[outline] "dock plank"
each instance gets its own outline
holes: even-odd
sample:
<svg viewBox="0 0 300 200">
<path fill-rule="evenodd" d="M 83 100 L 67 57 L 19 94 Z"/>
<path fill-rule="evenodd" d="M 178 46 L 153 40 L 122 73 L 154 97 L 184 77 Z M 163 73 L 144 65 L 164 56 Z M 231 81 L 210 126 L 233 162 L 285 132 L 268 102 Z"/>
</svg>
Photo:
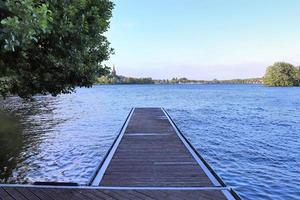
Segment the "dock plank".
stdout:
<svg viewBox="0 0 300 200">
<path fill-rule="evenodd" d="M 39 198 L 33 193 L 29 190 L 27 189 L 29 188 L 15 188 L 16 190 L 23 194 L 23 197 L 24 195 L 27 199 L 34 200 L 40 200 L 40 198 Z"/>
<path fill-rule="evenodd" d="M 4 188 L 0 188 L 0 199 L 3 200 L 14 200 L 14 199 L 9 193 L 4 190 Z"/>
<path fill-rule="evenodd" d="M 83 189 L 77 188 L 67 189 L 58 187 L 53 189 L 45 188 L 30 188 L 33 192 L 33 193 L 37 195 L 39 199 L 44 200 L 99 200 L 103 199 L 107 200 L 132 199 L 136 200 L 140 199 L 145 200 L 162 200 L 160 199 L 169 200 L 179 199 L 181 200 L 185 199 L 192 200 L 225 200 L 227 199 L 224 195 L 220 190 L 184 190 L 186 191 L 180 190 L 122 190 L 94 189 Z M 9 194 L 14 194 L 21 188 L 15 187 L 9 187 L 9 193 L 6 193 L 2 186 L 0 189 L 0 199 L 7 200 L 24 200 L 23 196 L 15 195 L 13 199 Z M 25 199 L 31 200 L 32 193 Z M 22 186 L 21 190 L 23 195 L 27 193 L 28 191 L 25 193 Z"/>
<path fill-rule="evenodd" d="M 44 191 L 43 193 L 43 189 L 39 188 L 28 188 L 28 190 L 34 194 L 36 196 L 41 199 L 46 200 L 56 200 L 52 198 L 51 197 L 50 195 L 45 193 Z"/>
<path fill-rule="evenodd" d="M 111 200 L 115 200 L 115 198 L 113 198 L 113 197 L 106 194 L 102 191 L 97 189 L 98 190 L 90 190 L 87 192 L 86 193 L 83 189 L 82 192 L 82 193 L 86 195 L 87 196 L 88 196 L 92 199 L 96 199 Z"/>
<path fill-rule="evenodd" d="M 13 188 L 4 188 L 5 191 L 10 194 L 10 196 L 14 198 L 14 199 L 23 200 L 28 200 L 28 198 L 27 198 L 23 195 L 17 190 Z"/>
<path fill-rule="evenodd" d="M 136 108 L 133 113 L 120 143 L 99 185 L 104 186 L 159 186 L 163 187 L 170 186 L 178 187 L 185 186 L 190 186 L 199 187 L 204 186 L 208 187 L 214 185 L 206 174 L 200 167 L 178 136 L 162 109 L 158 108 Z M 173 164 L 162 164 L 165 162 Z"/>
</svg>

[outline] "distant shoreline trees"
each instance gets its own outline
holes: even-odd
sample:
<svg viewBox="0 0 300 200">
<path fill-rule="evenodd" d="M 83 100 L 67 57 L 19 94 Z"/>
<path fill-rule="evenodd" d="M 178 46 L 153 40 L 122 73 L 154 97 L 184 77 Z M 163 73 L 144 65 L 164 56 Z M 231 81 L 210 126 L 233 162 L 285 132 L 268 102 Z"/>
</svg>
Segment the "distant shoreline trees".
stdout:
<svg viewBox="0 0 300 200">
<path fill-rule="evenodd" d="M 261 84 L 262 82 L 262 78 L 256 78 L 238 79 L 220 80 L 216 79 L 210 80 L 192 80 L 185 78 L 173 78 L 170 80 L 153 80 L 156 82 L 160 83 L 179 84 Z"/>
<path fill-rule="evenodd" d="M 96 84 L 100 84 L 104 85 L 109 84 L 262 84 L 262 78 L 257 78 L 239 79 L 223 80 L 219 80 L 215 79 L 210 81 L 206 80 L 190 80 L 186 78 L 173 78 L 169 80 L 170 79 L 153 79 L 148 77 L 146 78 L 137 78 L 121 76 L 116 75 L 118 76 L 106 75 L 108 76 L 103 76 L 99 77 L 95 83 Z"/>
<path fill-rule="evenodd" d="M 267 68 L 265 75 L 263 78 L 263 84 L 267 86 L 280 87 L 280 86 L 284 87 L 293 86 L 300 86 L 300 70 L 299 66 L 298 68 L 294 66 L 291 64 L 283 62 L 277 62 Z"/>
<path fill-rule="evenodd" d="M 261 84 L 262 82 L 262 78 L 257 78 L 239 79 L 223 80 L 219 80 L 215 79 L 210 81 L 206 80 L 190 80 L 184 77 L 180 78 L 165 79 L 153 79 L 149 77 L 143 78 L 126 77 L 126 76 L 117 75 L 116 70 L 114 64 L 109 75 L 104 75 L 97 78 L 95 84 L 100 84 L 104 85 L 109 84 Z"/>
<path fill-rule="evenodd" d="M 191 80 L 184 77 L 180 78 L 165 79 L 161 79 L 155 80 L 151 78 L 136 78 L 120 76 L 103 76 L 97 79 L 97 84 L 262 84 L 266 86 L 281 87 L 300 86 L 300 67 L 296 67 L 291 64 L 284 62 L 277 62 L 272 65 L 268 67 L 264 76 L 265 77 L 259 78 L 238 79 L 224 80 L 216 80 L 218 79 L 210 80 Z"/>
<path fill-rule="evenodd" d="M 120 76 L 114 75 L 116 76 L 110 75 L 106 76 L 102 76 L 97 79 L 96 84 L 154 84 L 154 80 L 153 82 L 152 78 L 138 78 L 130 77 Z"/>
</svg>

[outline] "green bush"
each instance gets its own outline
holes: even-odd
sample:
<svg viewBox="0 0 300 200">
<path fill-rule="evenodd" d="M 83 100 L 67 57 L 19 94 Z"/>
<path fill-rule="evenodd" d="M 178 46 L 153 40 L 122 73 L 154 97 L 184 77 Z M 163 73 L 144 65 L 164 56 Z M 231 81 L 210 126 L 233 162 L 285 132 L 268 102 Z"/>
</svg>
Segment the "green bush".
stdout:
<svg viewBox="0 0 300 200">
<path fill-rule="evenodd" d="M 288 63 L 281 62 L 277 62 L 277 63 L 272 64 L 274 65 L 268 67 L 265 75 L 263 78 L 263 83 L 268 86 L 299 86 L 300 80 L 300 73 L 299 69 Z"/>
<path fill-rule="evenodd" d="M 105 75 L 109 69 L 101 64 L 103 61 L 108 59 L 112 51 L 104 34 L 109 29 L 109 21 L 112 15 L 113 3 L 108 0 L 64 0 L 63 2 L 58 0 L 5 0 L 0 3 L 0 91 L 1 96 L 16 95 L 26 98 L 36 94 L 46 94 L 50 93 L 53 95 L 72 92 L 76 86 L 83 86 L 88 87 L 92 85 L 98 76 Z"/>
</svg>

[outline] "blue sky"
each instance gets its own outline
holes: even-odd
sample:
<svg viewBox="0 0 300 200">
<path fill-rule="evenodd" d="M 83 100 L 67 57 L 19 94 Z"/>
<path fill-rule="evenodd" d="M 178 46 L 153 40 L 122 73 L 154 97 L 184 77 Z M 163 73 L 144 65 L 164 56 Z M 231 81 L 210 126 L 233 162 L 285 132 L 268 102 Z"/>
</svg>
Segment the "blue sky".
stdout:
<svg viewBox="0 0 300 200">
<path fill-rule="evenodd" d="M 263 75 L 267 66 L 277 61 L 285 61 L 300 66 L 300 0 L 115 0 L 115 7 L 110 29 L 107 34 L 115 53 L 107 63 L 110 65 L 115 64 L 118 74 L 137 77 L 169 78 L 176 77 L 186 77 L 192 79 L 227 79 L 236 78 L 259 77 Z"/>
</svg>

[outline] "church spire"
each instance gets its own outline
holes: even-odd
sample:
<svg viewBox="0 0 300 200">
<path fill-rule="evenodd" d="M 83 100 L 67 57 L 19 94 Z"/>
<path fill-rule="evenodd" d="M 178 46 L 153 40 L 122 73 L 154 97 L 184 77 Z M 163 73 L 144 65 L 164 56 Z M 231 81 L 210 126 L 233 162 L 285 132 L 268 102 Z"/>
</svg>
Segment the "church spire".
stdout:
<svg viewBox="0 0 300 200">
<path fill-rule="evenodd" d="M 117 74 L 116 75 L 115 65 L 113 65 L 112 74 L 111 72 L 112 76 L 116 76 Z"/>
</svg>

